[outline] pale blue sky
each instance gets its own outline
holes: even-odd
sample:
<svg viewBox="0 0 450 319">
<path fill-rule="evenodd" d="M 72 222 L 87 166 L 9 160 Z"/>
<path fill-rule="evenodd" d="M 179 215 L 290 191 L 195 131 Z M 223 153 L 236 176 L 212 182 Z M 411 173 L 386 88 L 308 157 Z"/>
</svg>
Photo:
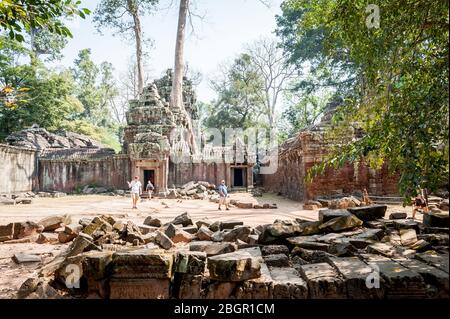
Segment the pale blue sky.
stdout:
<svg viewBox="0 0 450 319">
<path fill-rule="evenodd" d="M 242 50 L 244 45 L 257 39 L 262 36 L 270 36 L 276 28 L 275 15 L 280 13 L 280 5 L 283 0 L 271 0 L 271 7 L 267 8 L 257 0 L 195 0 L 198 12 L 206 17 L 204 21 L 195 20 L 196 36 L 191 35 L 187 37 L 185 52 L 185 59 L 192 68 L 203 74 L 203 80 L 198 89 L 199 100 L 208 101 L 215 96 L 209 87 L 208 80 L 216 72 L 219 64 L 232 58 Z M 112 62 L 116 69 L 116 76 L 120 77 L 125 71 L 134 51 L 133 41 L 128 42 L 119 37 L 112 37 L 112 31 L 106 30 L 102 36 L 96 32 L 91 15 L 87 19 L 70 22 L 69 26 L 74 36 L 63 51 L 64 57 L 60 64 L 67 66 L 72 64 L 77 55 L 78 51 L 84 48 L 91 48 L 93 60 L 97 63 L 104 61 Z M 154 39 L 154 48 L 151 50 L 148 63 L 152 78 L 159 77 L 164 70 L 173 66 L 174 53 L 178 11 L 178 4 L 171 8 L 143 18 L 142 29 L 146 36 Z M 82 6 L 94 10 L 99 0 L 82 0 Z"/>
</svg>

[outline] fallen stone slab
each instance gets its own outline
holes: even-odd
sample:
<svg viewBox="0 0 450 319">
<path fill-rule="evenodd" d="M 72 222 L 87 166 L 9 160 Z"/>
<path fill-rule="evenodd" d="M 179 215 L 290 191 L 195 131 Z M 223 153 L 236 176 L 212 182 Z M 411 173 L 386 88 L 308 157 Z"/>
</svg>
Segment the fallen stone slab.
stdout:
<svg viewBox="0 0 450 319">
<path fill-rule="evenodd" d="M 450 221 L 449 217 L 449 213 L 447 210 L 446 212 L 442 211 L 440 213 L 430 212 L 423 215 L 423 223 L 425 227 L 447 227 L 447 229 L 450 225 L 449 221 Z"/>
<path fill-rule="evenodd" d="M 193 225 L 192 219 L 191 219 L 190 215 L 186 212 L 182 214 L 175 217 L 173 221 L 171 223 L 175 225 L 180 225 L 180 224 L 184 227 L 188 226 Z"/>
<path fill-rule="evenodd" d="M 369 253 L 378 254 L 387 257 L 392 257 L 397 256 L 399 255 L 399 251 L 392 245 L 388 243 L 383 243 L 379 242 L 381 243 L 375 243 L 371 245 L 367 246 L 367 252 Z"/>
<path fill-rule="evenodd" d="M 93 238 L 90 236 L 86 234 L 82 233 L 80 233 L 75 239 L 70 246 L 68 250 L 67 257 L 70 257 L 78 255 L 82 253 L 86 250 L 92 248 L 92 250 L 95 246 L 93 242 Z"/>
<path fill-rule="evenodd" d="M 49 243 L 50 244 L 54 244 L 59 242 L 58 235 L 59 234 L 53 233 L 47 233 L 43 232 L 45 233 L 40 233 L 38 236 L 38 240 L 37 238 L 36 243 L 41 244 Z"/>
<path fill-rule="evenodd" d="M 449 234 L 447 233 L 439 233 L 435 234 L 419 234 L 418 237 L 419 241 L 421 239 L 426 241 L 430 243 L 431 245 L 436 246 L 449 246 Z"/>
<path fill-rule="evenodd" d="M 253 257 L 249 252 L 243 251 L 237 251 L 231 253 L 223 254 L 211 257 L 208 256 L 207 265 L 211 279 L 222 281 L 242 281 L 254 278 L 258 278 L 261 274 L 260 270 L 261 266 L 257 257 Z"/>
<path fill-rule="evenodd" d="M 389 215 L 389 219 L 391 220 L 402 219 L 406 219 L 407 217 L 407 213 L 405 212 L 393 212 Z"/>
<path fill-rule="evenodd" d="M 261 276 L 257 278 L 251 279 L 244 281 L 239 285 L 236 285 L 235 295 L 230 297 L 234 297 L 237 299 L 251 299 L 255 300 L 266 299 L 273 299 L 273 280 L 266 264 L 262 263 L 261 266 Z"/>
<path fill-rule="evenodd" d="M 163 248 L 167 250 L 173 247 L 174 245 L 174 243 L 167 235 L 160 231 L 156 231 L 155 234 L 156 234 L 155 238 L 155 242 L 161 246 Z"/>
<path fill-rule="evenodd" d="M 233 229 L 238 226 L 242 226 L 245 224 L 241 221 L 223 221 L 219 223 L 220 226 L 220 230 Z M 213 230 L 212 228 L 209 229 Z"/>
<path fill-rule="evenodd" d="M 335 256 L 343 257 L 354 256 L 357 250 L 350 242 L 338 241 L 330 244 L 329 245 L 327 252 Z"/>
<path fill-rule="evenodd" d="M 268 246 L 263 246 L 261 247 L 261 251 L 263 256 L 267 255 L 282 254 L 288 255 L 289 254 L 289 250 L 287 246 L 283 245 L 266 245 Z"/>
<path fill-rule="evenodd" d="M 14 235 L 14 239 L 21 239 L 26 237 L 35 235 L 41 232 L 42 232 L 43 228 L 42 226 L 37 224 L 37 223 L 29 221 L 25 222 L 15 223 L 13 223 L 14 229 L 13 231 Z"/>
<path fill-rule="evenodd" d="M 369 206 L 356 207 L 348 208 L 347 210 L 361 220 L 365 222 L 370 221 L 376 220 L 384 217 L 387 209 L 387 205 L 371 205 Z"/>
<path fill-rule="evenodd" d="M 144 249 L 146 248 L 129 251 L 115 252 L 112 257 L 112 264 L 113 278 L 147 278 L 170 279 L 172 276 L 172 270 L 174 259 L 173 253 L 168 253 L 159 249 Z"/>
<path fill-rule="evenodd" d="M 34 201 L 30 198 L 24 198 L 18 197 L 20 198 L 16 198 L 15 201 L 16 204 L 32 204 L 32 201 Z"/>
<path fill-rule="evenodd" d="M 439 254 L 436 252 L 431 250 L 423 253 L 416 253 L 415 258 L 425 263 L 435 267 L 447 273 L 449 273 L 449 254 Z"/>
<path fill-rule="evenodd" d="M 12 258 L 13 261 L 18 264 L 26 263 L 41 262 L 42 260 L 40 256 L 38 255 L 28 254 L 24 254 L 20 253 L 18 254 L 14 254 Z"/>
<path fill-rule="evenodd" d="M 393 220 L 393 227 L 399 230 L 402 229 L 414 229 L 417 231 L 419 231 L 419 224 L 417 221 L 410 219 L 401 219 L 399 220 Z"/>
<path fill-rule="evenodd" d="M 217 231 L 212 234 L 211 239 L 211 240 L 215 242 L 219 242 L 223 241 L 226 233 L 226 231 L 224 230 L 220 231 Z"/>
<path fill-rule="evenodd" d="M 11 224 L 4 225 L 0 225 L 0 242 L 11 240 L 14 238 L 14 223 L 9 223 Z"/>
<path fill-rule="evenodd" d="M 208 218 L 204 218 L 200 220 L 195 223 L 195 226 L 196 224 L 197 228 L 199 228 L 204 225 L 204 226 L 209 227 L 212 223 Z"/>
<path fill-rule="evenodd" d="M 274 267 L 270 269 L 270 274 L 273 280 L 273 299 L 308 299 L 308 287 L 306 282 L 301 278 L 299 274 L 295 269 L 291 268 L 282 268 Z"/>
<path fill-rule="evenodd" d="M 192 242 L 189 247 L 190 251 L 200 251 L 204 252 L 209 256 L 214 256 L 222 254 L 224 254 L 236 251 L 238 249 L 236 244 L 232 243 L 225 242 L 223 243 L 218 243 L 206 241 L 199 241 L 195 242 Z"/>
<path fill-rule="evenodd" d="M 366 284 L 371 282 L 371 277 L 374 273 L 374 269 L 369 266 L 357 257 L 331 257 L 330 262 L 337 270 L 342 277 L 344 278 L 347 292 L 347 297 L 351 299 L 384 299 L 384 287 L 372 288 Z"/>
<path fill-rule="evenodd" d="M 363 221 L 359 219 L 355 216 L 353 215 L 349 215 L 351 216 L 345 216 L 334 218 L 323 224 L 319 226 L 319 230 L 320 229 L 327 232 L 337 232 L 350 229 L 357 227 L 362 226 L 363 222 Z"/>
<path fill-rule="evenodd" d="M 195 235 L 197 233 L 198 229 L 196 226 L 192 225 L 192 226 L 181 227 L 180 229 L 183 231 L 184 231 L 190 234 Z"/>
<path fill-rule="evenodd" d="M 69 215 L 57 215 L 53 216 L 50 216 L 42 219 L 36 224 L 43 225 L 43 231 L 46 232 L 53 231 L 60 227 L 62 226 L 60 225 L 66 225 L 71 223 L 71 219 Z"/>
<path fill-rule="evenodd" d="M 143 224 L 148 226 L 157 227 L 161 227 L 162 225 L 161 221 L 157 218 L 151 217 L 153 216 L 149 216 L 144 220 Z"/>
<path fill-rule="evenodd" d="M 178 273 L 197 275 L 203 274 L 205 270 L 207 256 L 205 252 L 191 251 L 178 251 L 175 258 L 175 264 L 174 271 Z"/>
<path fill-rule="evenodd" d="M 321 209 L 323 210 L 319 210 L 319 221 L 325 223 L 334 218 L 346 216 L 350 216 L 351 215 L 350 212 L 345 209 Z"/>
<path fill-rule="evenodd" d="M 400 236 L 401 244 L 404 246 L 410 246 L 418 241 L 416 231 L 413 229 L 400 229 L 399 234 L 400 232 Z"/>
<path fill-rule="evenodd" d="M 142 235 L 144 235 L 154 232 L 159 228 L 157 227 L 150 226 L 144 225 L 138 225 L 139 230 Z"/>
<path fill-rule="evenodd" d="M 403 266 L 420 274 L 423 278 L 426 284 L 434 287 L 434 289 L 427 289 L 427 298 L 449 298 L 449 274 L 439 269 L 414 259 L 398 259 L 394 260 Z"/>
<path fill-rule="evenodd" d="M 368 264 L 378 272 L 383 280 L 382 284 L 385 288 L 385 295 L 387 299 L 418 298 L 425 298 L 426 294 L 426 285 L 421 275 L 415 271 L 409 269 L 390 259 L 379 256 L 363 255 L 363 257 Z"/>
<path fill-rule="evenodd" d="M 207 226 L 203 225 L 201 225 L 197 232 L 197 238 L 202 241 L 207 241 L 211 240 L 213 233 Z"/>
<path fill-rule="evenodd" d="M 290 267 L 289 260 L 288 256 L 284 254 L 271 254 L 273 255 L 268 255 L 264 256 L 264 262 L 270 267 Z"/>
<path fill-rule="evenodd" d="M 247 241 L 248 237 L 251 233 L 251 228 L 247 226 L 237 226 L 237 227 L 228 232 L 224 234 L 223 241 L 232 242 L 236 241 L 237 240 Z"/>
<path fill-rule="evenodd" d="M 321 236 L 317 238 L 317 241 L 327 243 L 329 244 L 335 241 L 340 238 L 343 238 L 344 236 L 343 234 L 337 233 L 328 233 L 328 234 Z"/>
<path fill-rule="evenodd" d="M 365 226 L 376 229 L 385 229 L 388 227 L 394 226 L 393 225 L 394 220 L 384 219 L 377 219 L 377 220 L 365 222 Z"/>
<path fill-rule="evenodd" d="M 252 209 L 254 204 L 251 202 L 245 202 L 239 201 L 235 204 L 238 208 L 245 209 Z"/>
<path fill-rule="evenodd" d="M 334 269 L 334 268 L 327 263 L 315 263 L 313 264 L 303 265 L 299 267 L 299 271 L 302 277 L 307 283 L 309 291 L 309 298 L 314 299 L 342 299 L 347 297 L 346 292 L 345 282 L 340 278 L 338 273 Z"/>
</svg>

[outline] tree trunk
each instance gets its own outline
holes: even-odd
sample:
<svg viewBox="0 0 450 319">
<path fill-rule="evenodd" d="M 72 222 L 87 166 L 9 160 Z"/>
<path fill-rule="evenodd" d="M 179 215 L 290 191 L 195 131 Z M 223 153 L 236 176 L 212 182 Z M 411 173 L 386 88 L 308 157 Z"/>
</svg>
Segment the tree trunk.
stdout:
<svg viewBox="0 0 450 319">
<path fill-rule="evenodd" d="M 142 53 L 142 33 L 140 19 L 138 9 L 133 2 L 133 0 L 127 0 L 128 8 L 133 17 L 134 25 L 133 30 L 134 28 L 136 47 L 136 54 L 137 76 L 138 88 L 136 97 L 143 92 L 144 80 L 143 70 Z"/>
<path fill-rule="evenodd" d="M 193 128 L 191 116 L 186 111 L 183 101 L 183 87 L 184 65 L 184 50 L 185 32 L 187 15 L 189 3 L 189 0 L 180 0 L 180 5 L 176 41 L 174 70 L 172 80 L 172 87 L 170 99 L 170 106 L 173 108 L 177 108 L 186 114 L 188 122 L 189 143 L 194 154 L 198 151 Z"/>
<path fill-rule="evenodd" d="M 171 106 L 177 108 L 184 109 L 182 94 L 183 85 L 184 65 L 184 43 L 186 22 L 189 0 L 180 0 L 180 5 L 178 23 L 176 43 L 175 54 L 175 63 L 173 76 L 172 81 L 171 102 Z"/>
</svg>

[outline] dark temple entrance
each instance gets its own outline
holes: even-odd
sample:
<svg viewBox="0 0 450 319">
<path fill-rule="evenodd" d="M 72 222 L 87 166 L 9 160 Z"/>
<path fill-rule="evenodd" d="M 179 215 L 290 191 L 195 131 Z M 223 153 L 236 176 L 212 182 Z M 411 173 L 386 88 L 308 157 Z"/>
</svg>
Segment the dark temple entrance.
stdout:
<svg viewBox="0 0 450 319">
<path fill-rule="evenodd" d="M 232 168 L 232 173 L 233 181 L 232 186 L 235 187 L 245 187 L 245 170 L 242 168 Z"/>
<path fill-rule="evenodd" d="M 148 182 L 149 179 L 154 186 L 156 189 L 155 182 L 155 171 L 153 170 L 144 170 L 144 183 L 143 187 L 144 191 Z"/>
</svg>

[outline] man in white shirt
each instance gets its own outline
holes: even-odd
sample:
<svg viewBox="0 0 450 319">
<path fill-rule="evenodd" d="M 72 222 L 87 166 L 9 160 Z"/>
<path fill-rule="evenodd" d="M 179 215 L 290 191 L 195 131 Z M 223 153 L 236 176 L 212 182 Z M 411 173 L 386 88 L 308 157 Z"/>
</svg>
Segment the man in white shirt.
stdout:
<svg viewBox="0 0 450 319">
<path fill-rule="evenodd" d="M 135 176 L 133 181 L 129 182 L 128 183 L 129 187 L 131 190 L 131 194 L 133 205 L 132 209 L 137 209 L 137 203 L 142 192 L 142 185 L 140 181 L 138 176 Z"/>
</svg>

